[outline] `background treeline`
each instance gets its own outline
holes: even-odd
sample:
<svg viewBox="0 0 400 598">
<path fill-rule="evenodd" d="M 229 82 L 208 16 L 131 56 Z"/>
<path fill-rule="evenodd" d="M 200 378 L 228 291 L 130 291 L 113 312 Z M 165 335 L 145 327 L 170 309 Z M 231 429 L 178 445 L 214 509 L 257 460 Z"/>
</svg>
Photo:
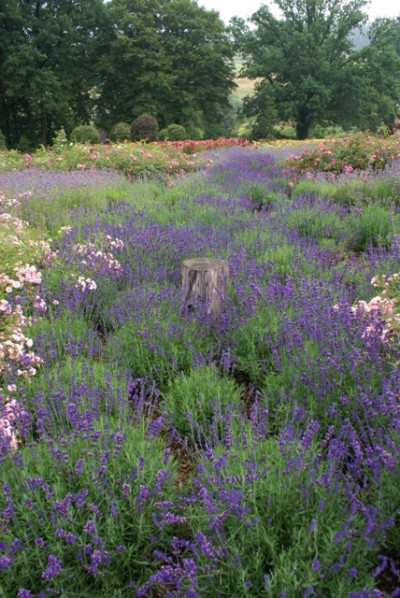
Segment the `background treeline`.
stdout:
<svg viewBox="0 0 400 598">
<path fill-rule="evenodd" d="M 157 118 L 160 128 L 175 123 L 188 127 L 188 133 L 199 134 L 218 125 L 220 134 L 225 133 L 223 122 L 230 92 L 234 85 L 233 63 L 234 49 L 218 13 L 201 8 L 192 0 L 113 0 L 105 4 L 102 0 L 54 0 L 48 1 L 10 0 L 0 6 L 0 126 L 9 147 L 16 147 L 24 136 L 30 144 L 48 144 L 62 126 L 68 134 L 76 125 L 92 122 L 107 132 L 119 121 L 130 122 L 144 112 Z"/>
<path fill-rule="evenodd" d="M 78 125 L 94 124 L 104 139 L 110 136 L 117 123 L 125 123 L 126 132 L 136 118 L 146 113 L 157 120 L 157 126 L 171 135 L 195 138 L 237 135 L 238 111 L 251 122 L 246 134 L 254 138 L 274 136 L 277 122 L 291 122 L 300 139 L 315 133 L 315 126 L 334 126 L 372 128 L 395 121 L 400 95 L 400 20 L 377 20 L 369 30 L 369 44 L 356 51 L 352 42 L 354 31 L 365 24 L 364 0 L 297 0 L 294 6 L 292 1 L 274 0 L 282 12 L 278 19 L 264 5 L 253 15 L 250 29 L 239 19 L 234 19 L 227 30 L 217 12 L 204 9 L 194 0 L 6 0 L 0 8 L 0 145 L 25 150 L 52 142 L 62 127 L 69 136 Z M 255 81 L 255 91 L 242 104 L 231 100 L 238 72 L 234 59 L 240 56 L 241 74 Z"/>
</svg>

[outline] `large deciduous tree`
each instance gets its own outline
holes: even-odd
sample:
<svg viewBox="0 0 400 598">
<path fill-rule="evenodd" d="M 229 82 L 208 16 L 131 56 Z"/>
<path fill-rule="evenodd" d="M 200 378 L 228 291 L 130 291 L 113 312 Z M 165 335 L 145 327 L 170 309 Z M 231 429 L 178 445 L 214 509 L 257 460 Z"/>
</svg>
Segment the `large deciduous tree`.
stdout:
<svg viewBox="0 0 400 598">
<path fill-rule="evenodd" d="M 400 57 L 396 50 L 396 43 L 398 39 L 398 27 L 396 21 L 391 19 L 377 19 L 371 26 L 368 33 L 370 43 L 362 48 L 359 53 L 358 60 L 349 68 L 350 76 L 347 84 L 352 86 L 353 92 L 349 95 L 352 99 L 351 104 L 347 106 L 346 114 L 347 124 L 356 125 L 362 129 L 374 129 L 380 125 L 393 122 L 400 102 Z"/>
<path fill-rule="evenodd" d="M 295 121 L 298 139 L 307 138 L 316 124 L 337 124 L 374 127 L 392 114 L 399 97 L 399 62 L 394 51 L 394 39 L 391 34 L 385 38 L 384 29 L 387 33 L 392 28 L 387 22 L 379 24 L 373 29 L 369 47 L 357 52 L 352 45 L 351 32 L 367 20 L 363 10 L 368 0 L 274 0 L 274 4 L 279 8 L 280 16 L 275 16 L 267 6 L 263 6 L 250 18 L 255 27 L 252 31 L 238 20 L 232 24 L 238 46 L 245 59 L 244 76 L 259 80 L 253 107 L 262 106 L 262 98 L 256 95 L 262 93 L 274 98 L 278 117 L 283 120 Z"/>
<path fill-rule="evenodd" d="M 398 16 L 396 20 L 395 25 L 397 33 L 396 36 L 396 40 L 395 45 L 396 51 L 400 56 L 400 16 Z"/>
<path fill-rule="evenodd" d="M 97 79 L 96 63 L 101 40 L 107 33 L 106 13 L 102 0 L 5 0 L 0 7 L 0 124 L 9 145 L 15 145 L 23 133 L 34 144 L 41 143 L 45 145 L 59 127 L 88 121 L 92 102 L 91 94 Z"/>
<path fill-rule="evenodd" d="M 211 121 L 218 118 L 220 107 L 227 105 L 230 92 L 234 86 L 232 62 L 233 56 L 233 46 L 222 22 L 215 11 L 207 11 L 192 0 L 111 0 L 108 7 L 114 30 L 114 37 L 103 60 L 102 69 L 102 82 L 98 107 L 98 115 L 101 125 L 108 128 L 119 121 L 129 121 L 146 111 L 158 118 L 161 128 L 173 122 L 191 127 L 199 125 L 206 120 Z"/>
</svg>

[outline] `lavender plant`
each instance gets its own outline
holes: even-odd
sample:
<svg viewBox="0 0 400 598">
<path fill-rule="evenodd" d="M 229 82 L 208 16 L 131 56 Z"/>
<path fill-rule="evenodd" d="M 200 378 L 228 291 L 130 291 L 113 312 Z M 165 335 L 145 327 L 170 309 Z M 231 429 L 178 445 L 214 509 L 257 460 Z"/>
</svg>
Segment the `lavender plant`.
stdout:
<svg viewBox="0 0 400 598">
<path fill-rule="evenodd" d="M 166 455 L 162 440 L 154 438 L 147 440 L 145 427 L 133 426 L 126 413 L 117 420 L 76 421 L 75 433 L 68 438 L 64 433 L 59 438 L 40 443 L 33 448 L 25 448 L 2 463 L 3 493 L 1 500 L 2 524 L 0 535 L 2 579 L 1 587 L 4 595 L 16 595 L 24 589 L 27 595 L 49 595 L 55 592 L 67 596 L 88 595 L 90 589 L 100 596 L 108 594 L 121 595 L 145 581 L 153 566 L 153 545 L 160 540 L 160 532 L 151 515 L 157 510 L 157 502 L 176 500 L 176 488 L 173 482 L 177 469 Z"/>
<path fill-rule="evenodd" d="M 165 395 L 165 409 L 170 421 L 170 425 L 176 432 L 181 442 L 195 446 L 207 444 L 212 445 L 212 438 L 207 435 L 212 423 L 217 429 L 220 425 L 217 415 L 217 405 L 222 414 L 222 420 L 225 406 L 232 404 L 239 405 L 242 391 L 236 384 L 234 380 L 219 375 L 214 366 L 201 366 L 186 374 L 171 380 Z"/>
</svg>

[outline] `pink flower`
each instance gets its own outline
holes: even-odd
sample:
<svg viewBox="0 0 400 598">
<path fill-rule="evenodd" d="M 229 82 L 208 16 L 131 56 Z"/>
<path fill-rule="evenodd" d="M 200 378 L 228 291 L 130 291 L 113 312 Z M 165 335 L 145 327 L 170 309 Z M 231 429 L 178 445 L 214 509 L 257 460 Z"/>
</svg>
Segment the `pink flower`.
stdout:
<svg viewBox="0 0 400 598">
<path fill-rule="evenodd" d="M 132 153 L 129 157 L 134 161 L 137 161 L 137 159 Z"/>
<path fill-rule="evenodd" d="M 86 170 L 86 165 L 84 164 L 77 164 L 77 167 L 75 167 L 79 170 L 83 170 L 82 171 Z"/>
<path fill-rule="evenodd" d="M 41 273 L 37 270 L 35 266 L 31 266 L 27 264 L 27 265 L 19 268 L 15 268 L 16 274 L 20 282 L 26 282 L 30 284 L 41 284 L 42 280 Z"/>
<path fill-rule="evenodd" d="M 0 439 L 2 436 L 8 438 L 10 451 L 15 451 L 18 447 L 18 443 L 14 428 L 12 428 L 10 424 L 6 418 L 0 420 Z"/>
<path fill-rule="evenodd" d="M 0 301 L 0 311 L 5 313 L 5 315 L 7 315 L 11 314 L 12 310 L 10 303 L 7 300 L 3 299 L 1 300 Z"/>
</svg>

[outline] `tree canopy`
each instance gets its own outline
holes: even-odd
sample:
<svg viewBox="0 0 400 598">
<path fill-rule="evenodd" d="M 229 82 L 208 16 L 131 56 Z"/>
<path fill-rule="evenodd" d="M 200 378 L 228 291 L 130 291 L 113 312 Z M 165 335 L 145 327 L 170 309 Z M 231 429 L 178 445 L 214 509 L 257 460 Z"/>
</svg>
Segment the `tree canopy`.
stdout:
<svg viewBox="0 0 400 598">
<path fill-rule="evenodd" d="M 0 125 L 9 146 L 16 147 L 23 135 L 34 145 L 50 142 L 62 125 L 68 132 L 77 125 L 93 122 L 109 131 L 118 122 L 130 122 L 142 113 L 150 113 L 157 118 L 162 126 L 174 123 L 199 127 L 219 119 L 234 85 L 232 63 L 234 47 L 217 12 L 201 9 L 194 0 L 112 0 L 106 3 L 102 0 L 7 0 L 0 4 Z"/>
<path fill-rule="evenodd" d="M 400 97 L 400 61 L 395 49 L 396 40 L 394 22 L 387 20 L 378 21 L 371 30 L 369 45 L 359 51 L 354 50 L 351 33 L 367 20 L 363 10 L 368 0 L 273 0 L 281 12 L 279 17 L 274 16 L 268 6 L 263 6 L 250 18 L 255 27 L 252 31 L 240 20 L 233 20 L 232 30 L 236 38 L 237 46 L 244 58 L 243 75 L 258 80 L 255 97 L 248 105 L 249 111 L 260 120 L 266 120 L 266 113 L 262 114 L 265 98 L 275 107 L 278 119 L 294 121 L 298 138 L 307 138 L 316 124 L 336 124 L 368 127 L 372 128 L 393 117 Z"/>
<path fill-rule="evenodd" d="M 129 121 L 144 112 L 150 113 L 156 117 L 162 127 L 174 122 L 189 127 L 204 125 L 204 120 L 217 118 L 219 108 L 227 105 L 230 91 L 234 87 L 232 61 L 234 55 L 233 46 L 222 22 L 215 11 L 207 11 L 191 0 L 111 0 L 109 7 L 110 18 L 113 24 L 114 36 L 103 59 L 102 78 L 99 103 L 99 119 L 105 128 L 118 121 Z"/>
<path fill-rule="evenodd" d="M 32 141 L 46 144 L 53 133 L 62 126 L 71 126 L 88 121 L 93 103 L 91 94 L 96 81 L 96 65 L 99 49 L 107 34 L 106 14 L 102 0 L 53 0 L 49 2 L 41 0 L 8 0 L 0 6 L 0 128 L 4 133 L 9 145 L 16 145 L 23 134 Z"/>
</svg>

